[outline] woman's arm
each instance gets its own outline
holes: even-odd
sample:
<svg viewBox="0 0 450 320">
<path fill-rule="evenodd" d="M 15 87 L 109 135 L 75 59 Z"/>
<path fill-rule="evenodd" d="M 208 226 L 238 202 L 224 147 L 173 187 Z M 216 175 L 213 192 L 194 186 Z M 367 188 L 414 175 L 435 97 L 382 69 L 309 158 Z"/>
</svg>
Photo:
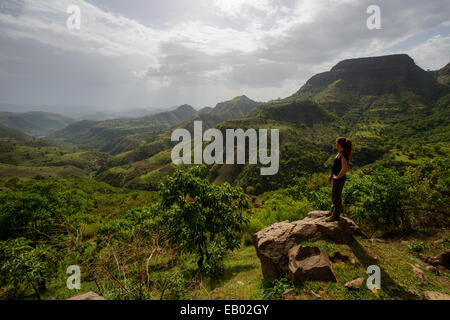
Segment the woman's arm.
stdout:
<svg viewBox="0 0 450 320">
<path fill-rule="evenodd" d="M 343 177 L 348 170 L 347 161 L 345 157 L 343 156 L 341 156 L 341 163 L 342 167 L 341 170 L 337 176 L 335 175 L 333 175 L 333 179 L 339 179 Z"/>
</svg>

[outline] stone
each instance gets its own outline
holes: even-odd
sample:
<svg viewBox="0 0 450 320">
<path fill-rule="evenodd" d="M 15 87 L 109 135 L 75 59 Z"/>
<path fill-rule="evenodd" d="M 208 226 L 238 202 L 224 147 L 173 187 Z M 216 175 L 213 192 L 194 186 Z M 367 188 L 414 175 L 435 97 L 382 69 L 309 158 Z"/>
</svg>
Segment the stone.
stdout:
<svg viewBox="0 0 450 320">
<path fill-rule="evenodd" d="M 321 295 L 317 293 L 312 290 L 310 291 L 311 295 L 312 295 L 317 298 L 321 298 Z"/>
<path fill-rule="evenodd" d="M 354 280 L 347 282 L 344 286 L 349 289 L 360 289 L 360 288 L 363 284 L 365 279 L 361 277 Z"/>
<path fill-rule="evenodd" d="M 333 262 L 337 261 L 341 261 L 345 262 L 350 260 L 349 256 L 342 253 L 338 251 L 331 256 L 331 259 Z"/>
<path fill-rule="evenodd" d="M 398 291 L 398 288 L 397 287 L 392 285 L 389 285 L 385 288 L 389 291 Z"/>
<path fill-rule="evenodd" d="M 288 254 L 289 258 L 289 263 L 288 265 L 289 271 L 292 281 L 298 280 L 303 281 L 313 280 L 314 281 L 328 281 L 337 282 L 337 280 L 333 270 L 328 256 L 326 252 L 317 247 L 305 246 L 298 245 L 290 249 Z"/>
<path fill-rule="evenodd" d="M 410 288 L 407 292 L 412 295 L 418 297 L 420 296 L 420 294 L 417 290 L 411 289 Z"/>
<path fill-rule="evenodd" d="M 431 272 L 435 274 L 435 275 L 439 275 L 440 274 L 439 270 L 435 267 L 431 265 L 429 266 L 428 266 L 425 268 L 426 270 Z"/>
<path fill-rule="evenodd" d="M 95 293 L 91 291 L 89 292 L 87 292 L 87 293 L 72 297 L 66 300 L 105 300 L 104 298 Z"/>
<path fill-rule="evenodd" d="M 297 300 L 296 292 L 295 289 L 289 289 L 285 290 L 282 296 L 282 299 L 285 300 Z"/>
<path fill-rule="evenodd" d="M 431 265 L 436 267 L 440 266 L 444 266 L 445 268 L 450 269 L 450 250 L 448 250 L 435 257 L 427 257 L 425 260 L 425 262 Z"/>
<path fill-rule="evenodd" d="M 416 266 L 411 264 L 409 265 L 412 267 L 414 276 L 418 279 L 420 280 L 420 282 L 428 280 L 424 272 Z"/>
<path fill-rule="evenodd" d="M 253 243 L 255 247 L 257 255 L 261 262 L 263 277 L 267 280 L 272 280 L 276 279 L 278 275 L 288 273 L 288 265 L 289 261 L 288 252 L 292 247 L 306 241 L 327 240 L 339 243 L 350 243 L 353 239 L 353 235 L 362 235 L 358 226 L 350 219 L 342 216 L 339 221 L 331 222 L 325 222 L 327 211 L 311 211 L 307 217 L 301 220 L 293 222 L 285 221 L 276 223 L 258 232 L 253 235 Z"/>
<path fill-rule="evenodd" d="M 450 295 L 439 292 L 427 291 L 426 290 L 423 294 L 425 300 L 450 300 Z"/>
</svg>

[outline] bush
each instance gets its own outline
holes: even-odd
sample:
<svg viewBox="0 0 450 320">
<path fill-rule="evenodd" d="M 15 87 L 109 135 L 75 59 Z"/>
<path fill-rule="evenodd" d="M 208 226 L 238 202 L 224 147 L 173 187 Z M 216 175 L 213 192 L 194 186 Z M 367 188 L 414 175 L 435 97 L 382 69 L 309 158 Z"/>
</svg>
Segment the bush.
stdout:
<svg viewBox="0 0 450 320">
<path fill-rule="evenodd" d="M 35 247 L 31 246 L 31 241 L 21 238 L 18 238 L 5 241 L 0 241 L 0 286 L 12 285 L 16 290 L 18 286 L 32 287 L 37 297 L 40 301 L 40 295 L 46 288 L 46 283 L 56 271 L 56 261 L 54 252 L 51 252 L 50 247 L 45 245 L 39 245 Z"/>
<path fill-rule="evenodd" d="M 410 226 L 410 222 L 407 215 L 415 185 L 410 174 L 401 175 L 397 172 L 391 169 L 381 168 L 369 174 L 352 175 L 343 191 L 343 196 L 344 202 L 348 207 L 349 214 L 352 219 L 365 229 L 373 232 L 379 230 L 385 232 L 393 231 L 398 229 L 407 230 Z"/>
<path fill-rule="evenodd" d="M 241 237 L 248 220 L 243 210 L 249 208 L 250 206 L 241 188 L 235 188 L 226 183 L 220 185 L 212 184 L 205 178 L 207 166 L 198 166 L 186 171 L 178 170 L 160 185 L 160 192 L 161 198 L 160 210 L 155 210 L 153 213 L 160 226 L 162 231 L 167 233 L 173 242 L 180 246 L 183 251 L 199 254 L 198 266 L 201 270 L 204 262 L 209 263 L 211 258 L 208 245 L 220 238 L 226 250 L 234 250 L 240 246 Z"/>
<path fill-rule="evenodd" d="M 226 257 L 227 253 L 225 246 L 219 242 L 215 242 L 210 243 L 208 250 L 209 250 L 210 259 L 203 265 L 202 272 L 206 275 L 212 278 L 216 278 L 222 276 L 224 272 L 224 258 Z"/>
<path fill-rule="evenodd" d="M 281 278 L 270 281 L 263 280 L 262 285 L 262 296 L 264 300 L 278 300 L 282 299 L 282 296 L 285 291 L 294 287 L 294 286 L 291 281 L 285 278 Z"/>
<path fill-rule="evenodd" d="M 408 167 L 402 171 L 385 168 L 377 168 L 373 170 L 352 175 L 344 188 L 343 195 L 344 203 L 347 208 L 351 218 L 367 231 L 387 233 L 392 232 L 407 232 L 413 229 L 425 231 L 431 228 L 448 226 L 449 198 L 447 193 L 449 174 L 448 164 L 435 160 L 423 163 L 419 168 Z"/>
<path fill-rule="evenodd" d="M 308 212 L 312 210 L 310 203 L 304 198 L 301 200 L 295 200 L 285 192 L 276 192 L 269 199 L 264 202 L 263 208 L 258 210 L 250 217 L 250 221 L 248 231 L 252 233 L 256 232 L 276 222 L 285 221 L 285 220 L 294 221 L 304 218 Z"/>
</svg>

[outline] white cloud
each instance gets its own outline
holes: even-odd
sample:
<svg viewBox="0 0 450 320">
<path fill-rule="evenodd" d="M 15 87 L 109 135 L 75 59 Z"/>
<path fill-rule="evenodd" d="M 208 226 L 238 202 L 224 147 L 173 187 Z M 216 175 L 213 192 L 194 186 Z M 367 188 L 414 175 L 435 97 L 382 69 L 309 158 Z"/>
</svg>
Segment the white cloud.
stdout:
<svg viewBox="0 0 450 320">
<path fill-rule="evenodd" d="M 276 5 L 273 0 L 215 0 L 214 5 L 218 10 L 218 14 L 224 15 L 228 17 L 237 19 L 252 13 L 252 12 L 256 12 L 263 13 L 267 15 L 273 15 L 279 10 L 279 6 Z"/>
<path fill-rule="evenodd" d="M 153 24 L 151 19 L 146 23 L 112 10 L 100 9 L 96 2 L 113 5 L 119 1 L 81 0 L 25 0 L 23 7 L 12 5 L 19 0 L 2 0 L 0 10 L 0 96 L 9 101 L 35 101 L 41 103 L 142 105 L 157 104 L 164 106 L 185 103 L 205 105 L 230 98 L 234 95 L 247 94 L 261 100 L 286 96 L 294 92 L 313 74 L 327 70 L 341 59 L 390 53 L 388 48 L 401 43 L 412 36 L 449 24 L 450 2 L 442 0 L 410 0 L 407 5 L 387 0 L 378 0 L 382 13 L 382 30 L 373 31 L 366 28 L 366 9 L 371 0 L 217 0 L 212 3 L 204 0 L 191 0 L 191 8 L 178 0 L 174 0 L 166 21 Z M 433 69 L 448 62 L 449 34 L 444 34 L 425 40 L 408 51 L 420 66 Z M 69 4 L 79 5 L 82 13 L 81 31 L 71 31 L 66 28 L 67 8 Z M 38 85 L 25 79 L 39 79 Z M 27 96 L 22 94 L 26 87 Z"/>
<path fill-rule="evenodd" d="M 423 66 L 431 70 L 437 70 L 441 68 L 450 62 L 450 36 L 437 35 L 433 37 L 405 52 L 414 57 L 416 63 Z"/>
</svg>

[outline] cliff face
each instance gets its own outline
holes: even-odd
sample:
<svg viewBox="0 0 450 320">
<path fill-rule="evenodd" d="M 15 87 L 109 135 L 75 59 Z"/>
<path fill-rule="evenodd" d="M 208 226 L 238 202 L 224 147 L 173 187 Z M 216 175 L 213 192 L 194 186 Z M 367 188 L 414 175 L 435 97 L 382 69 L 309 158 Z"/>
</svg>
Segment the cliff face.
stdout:
<svg viewBox="0 0 450 320">
<path fill-rule="evenodd" d="M 449 62 L 446 66 L 439 70 L 437 79 L 439 83 L 448 87 L 450 87 L 450 64 Z"/>
<path fill-rule="evenodd" d="M 313 97 L 325 90 L 339 83 L 340 88 L 344 87 L 349 93 L 359 95 L 380 95 L 410 91 L 416 94 L 430 98 L 435 97 L 439 90 L 434 76 L 430 73 L 422 69 L 415 64 L 412 58 L 405 54 L 399 54 L 393 55 L 377 57 L 352 59 L 341 61 L 329 71 L 315 75 L 295 94 L 298 97 Z"/>
</svg>

